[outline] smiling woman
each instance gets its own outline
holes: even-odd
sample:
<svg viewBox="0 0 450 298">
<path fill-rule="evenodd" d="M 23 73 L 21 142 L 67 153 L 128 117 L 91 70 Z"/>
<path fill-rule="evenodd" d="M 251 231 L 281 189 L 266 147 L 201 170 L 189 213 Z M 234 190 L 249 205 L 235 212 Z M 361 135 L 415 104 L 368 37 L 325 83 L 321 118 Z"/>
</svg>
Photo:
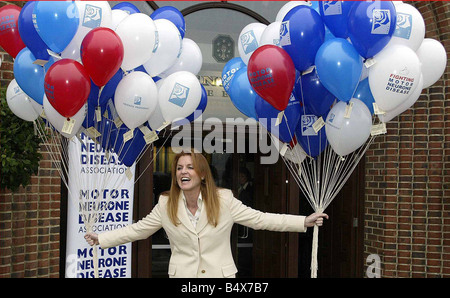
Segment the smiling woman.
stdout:
<svg viewBox="0 0 450 298">
<path fill-rule="evenodd" d="M 186 201 L 187 208 L 195 215 L 198 208 L 198 199 L 200 195 L 206 209 L 209 223 L 216 226 L 219 212 L 219 204 L 217 194 L 217 189 L 206 159 L 202 154 L 195 154 L 182 152 L 176 156 L 172 166 L 172 177 L 176 177 L 176 181 L 172 180 L 172 186 L 169 195 L 169 215 L 172 222 L 177 226 L 178 199 L 181 191 Z"/>
<path fill-rule="evenodd" d="M 90 245 L 98 244 L 103 248 L 107 248 L 133 241 L 147 238 L 163 227 L 170 241 L 171 253 L 168 271 L 170 277 L 235 277 L 237 272 L 230 245 L 231 230 L 235 223 L 243 225 L 253 229 L 286 232 L 305 232 L 307 228 L 315 225 L 322 226 L 324 217 L 329 218 L 326 214 L 314 213 L 307 217 L 283 214 L 266 213 L 250 208 L 234 197 L 230 190 L 216 187 L 208 162 L 202 154 L 188 151 L 177 154 L 172 164 L 172 179 L 170 191 L 162 194 L 157 205 L 153 209 L 149 215 L 135 224 L 116 230 L 99 234 L 87 233 L 85 237 Z"/>
</svg>

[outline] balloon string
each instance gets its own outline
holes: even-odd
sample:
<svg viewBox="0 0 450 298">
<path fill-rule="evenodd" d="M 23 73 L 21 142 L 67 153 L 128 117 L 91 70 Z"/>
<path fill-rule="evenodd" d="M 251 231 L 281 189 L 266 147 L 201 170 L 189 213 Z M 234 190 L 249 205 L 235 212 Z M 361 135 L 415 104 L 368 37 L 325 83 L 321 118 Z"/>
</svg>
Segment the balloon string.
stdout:
<svg viewBox="0 0 450 298">
<path fill-rule="evenodd" d="M 363 70 L 365 66 L 364 67 L 364 63 L 363 63 L 360 74 L 358 82 L 358 85 L 357 83 L 353 91 L 352 95 L 350 99 L 354 98 L 354 96 L 356 92 L 356 91 L 358 88 L 361 81 L 362 76 L 363 74 Z"/>
</svg>

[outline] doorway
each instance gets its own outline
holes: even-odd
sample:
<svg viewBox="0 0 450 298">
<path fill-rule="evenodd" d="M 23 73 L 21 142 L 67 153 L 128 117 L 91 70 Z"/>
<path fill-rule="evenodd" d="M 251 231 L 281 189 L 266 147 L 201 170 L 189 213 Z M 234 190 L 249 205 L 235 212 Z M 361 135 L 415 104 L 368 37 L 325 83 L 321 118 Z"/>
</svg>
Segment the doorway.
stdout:
<svg viewBox="0 0 450 298">
<path fill-rule="evenodd" d="M 276 164 L 264 165 L 260 163 L 261 153 L 222 153 L 204 154 L 209 162 L 217 185 L 232 190 L 236 198 L 240 198 L 245 204 L 263 212 L 309 215 L 313 211 L 299 189 L 281 157 Z M 341 191 L 325 211 L 331 217 L 320 230 L 318 259 L 319 263 L 318 277 L 363 277 L 363 265 L 364 165 L 362 161 L 357 167 Z M 279 233 L 267 231 L 255 231 L 236 224 L 233 229 L 230 239 L 234 258 L 238 269 L 237 277 L 279 278 L 281 277 L 290 278 L 294 277 L 309 278 L 311 257 L 312 229 L 308 229 L 307 233 Z M 154 160 L 148 172 L 153 172 L 142 179 L 146 191 L 136 191 L 139 196 L 134 203 L 138 206 L 136 221 L 146 215 L 157 202 L 160 193 L 170 188 L 170 165 L 175 155 L 167 142 L 156 143 L 149 159 Z M 162 229 L 148 240 L 138 241 L 133 252 L 133 267 L 142 268 L 135 271 L 134 277 L 147 277 L 166 278 L 170 256 L 170 244 Z M 153 190 L 152 201 L 147 195 Z"/>
<path fill-rule="evenodd" d="M 255 154 L 234 154 L 225 152 L 221 153 L 204 154 L 210 165 L 211 170 L 217 186 L 232 190 L 236 198 L 240 198 L 246 205 L 253 207 L 253 190 L 254 163 Z M 235 262 L 238 268 L 238 277 L 252 277 L 253 273 L 252 259 L 253 245 L 253 231 L 243 226 L 236 224 L 233 228 L 231 238 L 232 249 Z M 157 203 L 159 195 L 170 188 L 171 178 L 170 166 L 176 154 L 172 150 L 171 146 L 155 146 L 153 152 L 153 206 Z M 168 277 L 168 266 L 171 253 L 169 241 L 163 229 L 161 229 L 151 237 L 151 277 L 162 278 Z"/>
</svg>

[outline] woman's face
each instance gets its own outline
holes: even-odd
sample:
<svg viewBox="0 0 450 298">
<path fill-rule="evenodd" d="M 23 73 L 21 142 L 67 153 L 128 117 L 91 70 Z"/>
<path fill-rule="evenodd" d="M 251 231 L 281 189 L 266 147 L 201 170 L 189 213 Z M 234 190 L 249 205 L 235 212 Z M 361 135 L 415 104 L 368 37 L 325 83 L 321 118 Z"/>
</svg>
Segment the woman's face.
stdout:
<svg viewBox="0 0 450 298">
<path fill-rule="evenodd" d="M 201 179 L 197 173 L 195 172 L 191 156 L 186 155 L 179 158 L 177 163 L 176 174 L 177 182 L 182 191 L 200 190 Z"/>
</svg>

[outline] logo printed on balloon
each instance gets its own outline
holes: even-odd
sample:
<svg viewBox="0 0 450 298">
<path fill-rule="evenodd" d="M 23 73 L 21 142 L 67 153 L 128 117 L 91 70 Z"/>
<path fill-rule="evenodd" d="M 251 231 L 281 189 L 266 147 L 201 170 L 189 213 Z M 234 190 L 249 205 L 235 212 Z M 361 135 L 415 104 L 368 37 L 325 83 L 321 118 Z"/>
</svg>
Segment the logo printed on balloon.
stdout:
<svg viewBox="0 0 450 298">
<path fill-rule="evenodd" d="M 324 15 L 326 16 L 335 15 L 341 15 L 342 13 L 342 5 L 341 1 L 324 1 L 323 4 Z"/>
<path fill-rule="evenodd" d="M 178 106 L 183 107 L 188 97 L 189 93 L 189 88 L 178 83 L 176 83 L 174 87 L 170 96 L 169 101 L 170 102 Z"/>
<path fill-rule="evenodd" d="M 408 77 L 409 72 L 407 67 L 405 67 L 400 73 L 400 74 L 391 73 L 388 80 L 386 87 L 386 90 L 394 93 L 405 94 L 409 94 L 411 90 L 411 89 L 414 85 L 414 78 L 410 77 Z"/>
<path fill-rule="evenodd" d="M 50 102 L 51 103 L 55 100 L 54 97 L 54 86 L 49 84 L 45 82 L 44 83 L 44 88 L 47 98 Z"/>
<path fill-rule="evenodd" d="M 281 23 L 280 32 L 280 40 L 278 43 L 278 45 L 283 46 L 287 45 L 291 45 L 291 41 L 289 27 L 289 21 L 286 21 Z"/>
<path fill-rule="evenodd" d="M 373 12 L 373 23 L 371 33 L 374 34 L 386 35 L 389 33 L 391 21 L 390 11 L 386 9 L 374 9 Z"/>
<path fill-rule="evenodd" d="M 318 117 L 315 115 L 302 115 L 301 118 L 301 130 L 302 136 L 317 136 L 317 134 L 313 128 L 313 124 L 317 121 Z"/>
<path fill-rule="evenodd" d="M 401 13 L 397 13 L 397 19 L 396 28 L 393 34 L 393 36 L 394 36 L 406 39 L 410 39 L 412 27 L 412 15 L 410 14 Z"/>
<path fill-rule="evenodd" d="M 271 68 L 265 68 L 267 69 L 263 69 L 248 73 L 249 75 L 250 82 L 253 88 L 255 88 L 274 83 L 274 81 Z M 263 90 L 266 87 L 262 87 Z M 265 86 L 268 87 L 270 86 Z"/>
<path fill-rule="evenodd" d="M 245 33 L 241 36 L 241 43 L 245 54 L 251 53 L 252 52 L 258 48 L 258 43 L 254 33 L 253 30 L 252 30 Z"/>
<path fill-rule="evenodd" d="M 152 53 L 155 53 L 157 50 L 159 46 L 159 35 L 158 31 L 155 31 L 155 44 L 153 48 Z"/>
<path fill-rule="evenodd" d="M 134 104 L 137 105 L 141 105 L 142 99 L 142 97 L 140 96 L 135 96 L 134 100 Z"/>
<path fill-rule="evenodd" d="M 102 16 L 102 11 L 101 7 L 94 6 L 89 4 L 87 4 L 85 8 L 83 21 L 82 26 L 90 28 L 94 28 L 99 27 L 101 26 Z"/>
<path fill-rule="evenodd" d="M 328 123 L 331 125 L 333 124 L 334 119 L 336 115 L 333 113 L 331 111 L 328 117 L 327 122 Z"/>
<path fill-rule="evenodd" d="M 0 34 L 4 33 L 2 32 L 8 29 L 12 29 L 16 28 L 16 23 L 14 15 L 6 15 L 8 16 L 4 16 L 1 18 L 0 29 Z"/>
</svg>

